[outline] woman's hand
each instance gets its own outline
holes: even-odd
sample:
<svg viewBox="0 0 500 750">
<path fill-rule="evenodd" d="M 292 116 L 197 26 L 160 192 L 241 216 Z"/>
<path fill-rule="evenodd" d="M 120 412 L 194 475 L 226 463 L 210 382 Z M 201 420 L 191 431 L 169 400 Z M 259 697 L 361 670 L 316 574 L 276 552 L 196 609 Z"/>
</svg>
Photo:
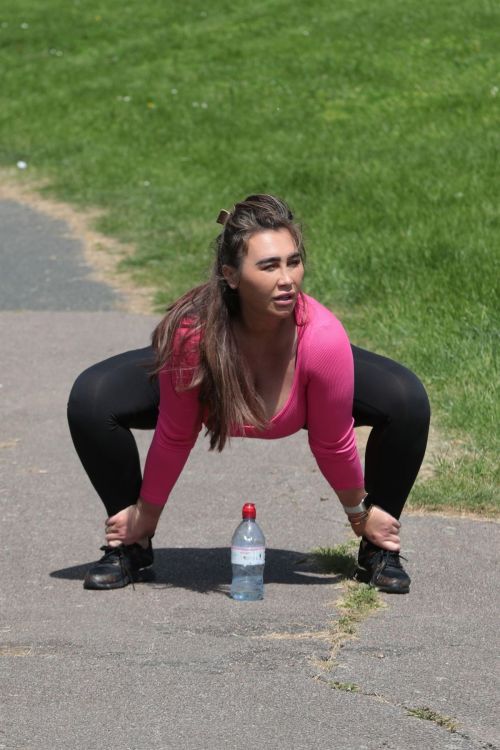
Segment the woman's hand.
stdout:
<svg viewBox="0 0 500 750">
<path fill-rule="evenodd" d="M 363 536 L 377 546 L 392 551 L 400 551 L 400 543 L 399 530 L 401 525 L 399 521 L 388 513 L 379 507 L 375 505 L 370 507 L 368 517 L 363 524 L 355 529 L 355 533 L 359 536 Z"/>
<path fill-rule="evenodd" d="M 122 544 L 128 545 L 138 542 L 154 535 L 159 518 L 164 507 L 150 504 L 139 499 L 136 504 L 123 509 L 113 516 L 108 518 L 106 522 L 106 541 L 108 545 L 113 547 Z"/>
</svg>

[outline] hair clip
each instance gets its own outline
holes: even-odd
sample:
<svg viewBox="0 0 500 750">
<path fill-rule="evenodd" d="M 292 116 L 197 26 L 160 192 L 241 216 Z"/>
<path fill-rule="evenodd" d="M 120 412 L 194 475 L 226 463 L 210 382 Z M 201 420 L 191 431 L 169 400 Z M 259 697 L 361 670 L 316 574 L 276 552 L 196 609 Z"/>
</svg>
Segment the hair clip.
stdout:
<svg viewBox="0 0 500 750">
<path fill-rule="evenodd" d="M 225 225 L 231 213 L 224 209 L 222 209 L 219 213 L 216 222 L 222 225 Z"/>
</svg>

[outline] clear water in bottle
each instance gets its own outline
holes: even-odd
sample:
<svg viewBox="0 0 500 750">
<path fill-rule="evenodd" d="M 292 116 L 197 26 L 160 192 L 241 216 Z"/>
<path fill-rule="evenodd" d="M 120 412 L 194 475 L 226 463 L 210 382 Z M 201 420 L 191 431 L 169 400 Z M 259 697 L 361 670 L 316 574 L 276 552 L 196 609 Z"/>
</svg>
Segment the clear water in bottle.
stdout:
<svg viewBox="0 0 500 750">
<path fill-rule="evenodd" d="M 247 503 L 243 506 L 242 513 L 243 519 L 234 532 L 231 545 L 232 581 L 230 594 L 233 599 L 241 601 L 253 601 L 263 599 L 264 593 L 263 575 L 265 560 L 265 538 L 255 519 L 256 515 L 255 504 Z"/>
</svg>

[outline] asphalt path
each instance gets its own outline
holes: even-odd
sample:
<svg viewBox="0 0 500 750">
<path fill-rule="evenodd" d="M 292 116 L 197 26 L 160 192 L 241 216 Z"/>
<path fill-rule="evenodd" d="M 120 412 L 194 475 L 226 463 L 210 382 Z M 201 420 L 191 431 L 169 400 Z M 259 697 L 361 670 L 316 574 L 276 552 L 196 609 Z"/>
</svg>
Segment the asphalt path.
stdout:
<svg viewBox="0 0 500 750">
<path fill-rule="evenodd" d="M 105 514 L 74 454 L 65 419 L 66 396 L 76 375 L 92 362 L 146 343 L 156 318 L 117 311 L 117 294 L 91 279 L 78 241 L 61 222 L 12 202 L 0 203 L 0 308 L 2 421 L 0 439 L 1 584 L 0 591 L 0 750 L 82 750 L 241 749 L 256 746 L 272 750 L 324 748 L 351 750 L 470 750 L 498 748 L 498 648 L 497 523 L 464 518 L 406 515 L 403 526 L 404 552 L 413 581 L 410 596 L 383 596 L 386 606 L 363 622 L 355 639 L 346 642 L 329 669 L 330 631 L 340 613 L 336 605 L 344 589 L 336 576 L 324 576 L 304 560 L 313 547 L 343 543 L 351 536 L 342 513 L 310 456 L 305 434 L 274 442 L 237 440 L 220 455 L 212 455 L 201 437 L 171 497 L 155 537 L 156 581 L 110 592 L 85 591 L 81 583 L 88 564 L 99 556 Z M 237 604 L 227 596 L 230 579 L 229 544 L 243 501 L 254 500 L 267 541 L 266 588 L 263 602 Z M 425 708 L 456 721 L 456 732 L 409 713 L 413 708 L 422 716 Z M 151 435 L 137 434 L 142 457 Z M 337 689 L 350 683 L 357 691 Z"/>
</svg>

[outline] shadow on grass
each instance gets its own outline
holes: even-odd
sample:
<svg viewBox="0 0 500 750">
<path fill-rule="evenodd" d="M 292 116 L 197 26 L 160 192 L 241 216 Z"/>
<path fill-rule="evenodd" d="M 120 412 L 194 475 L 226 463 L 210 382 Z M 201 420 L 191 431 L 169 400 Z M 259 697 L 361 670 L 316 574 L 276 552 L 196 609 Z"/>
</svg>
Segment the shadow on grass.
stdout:
<svg viewBox="0 0 500 750">
<path fill-rule="evenodd" d="M 217 592 L 226 594 L 231 580 L 230 550 L 227 546 L 222 548 L 165 548 L 155 549 L 155 561 L 150 583 L 156 586 L 179 587 L 202 593 Z M 279 549 L 266 549 L 265 583 L 331 585 L 339 582 L 343 576 L 339 575 L 326 574 L 317 561 L 314 555 L 309 555 L 303 552 Z M 82 580 L 92 562 L 52 571 L 50 577 L 73 580 Z"/>
</svg>

